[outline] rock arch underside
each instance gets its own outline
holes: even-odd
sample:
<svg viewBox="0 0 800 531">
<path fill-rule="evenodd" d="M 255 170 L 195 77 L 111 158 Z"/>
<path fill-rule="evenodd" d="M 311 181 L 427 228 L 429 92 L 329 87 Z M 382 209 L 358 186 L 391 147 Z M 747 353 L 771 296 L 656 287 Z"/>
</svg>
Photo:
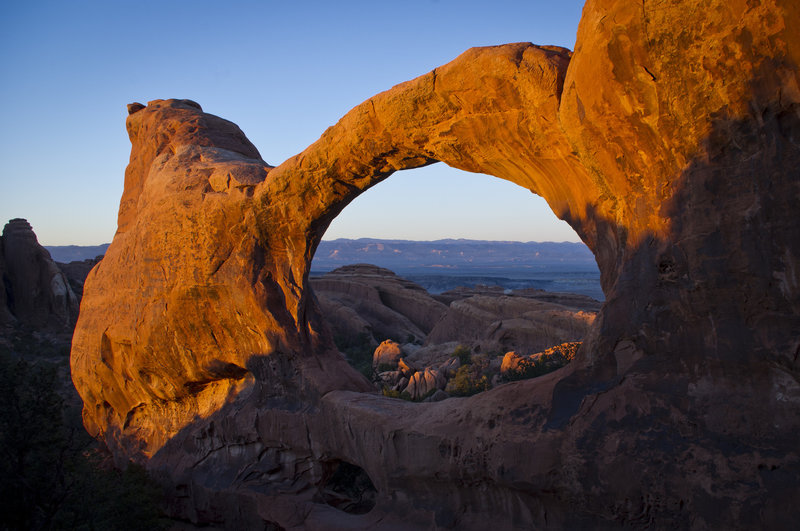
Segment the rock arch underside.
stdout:
<svg viewBox="0 0 800 531">
<path fill-rule="evenodd" d="M 371 98 L 349 112 L 306 150 L 276 167 L 268 166 L 238 127 L 183 99 L 130 105 L 127 127 L 132 144 L 115 239 L 87 280 L 70 360 L 75 384 L 84 400 L 84 424 L 119 460 L 142 462 L 171 488 L 171 514 L 191 521 L 237 528 L 332 529 L 656 527 L 701 528 L 790 528 L 796 521 L 800 485 L 800 225 L 797 219 L 800 203 L 800 6 L 791 0 L 633 2 L 590 0 L 584 8 L 575 51 L 525 43 L 470 49 L 450 63 Z M 437 162 L 510 180 L 544 197 L 593 250 L 600 268 L 606 303 L 573 363 L 544 377 L 507 384 L 475 396 L 421 404 L 381 397 L 338 353 L 322 321 L 307 277 L 313 253 L 329 223 L 352 199 L 393 172 Z M 362 514 L 338 510 L 326 489 L 338 469 L 365 473 L 374 486 L 375 506 Z"/>
</svg>

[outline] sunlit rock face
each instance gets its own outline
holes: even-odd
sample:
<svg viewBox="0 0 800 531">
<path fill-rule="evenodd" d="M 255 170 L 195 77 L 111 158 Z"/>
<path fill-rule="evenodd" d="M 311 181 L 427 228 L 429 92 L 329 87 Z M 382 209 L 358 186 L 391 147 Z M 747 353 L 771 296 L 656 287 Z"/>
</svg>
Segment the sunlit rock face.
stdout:
<svg viewBox="0 0 800 531">
<path fill-rule="evenodd" d="M 800 460 L 795 437 L 800 430 L 800 227 L 795 220 L 800 187 L 799 7 L 790 1 L 637 3 L 600 0 L 586 3 L 574 54 L 563 49 L 519 44 L 469 50 L 451 63 L 376 96 L 352 110 L 304 152 L 272 169 L 236 127 L 186 100 L 161 100 L 131 107 L 127 125 L 133 146 L 115 239 L 87 280 L 72 352 L 73 379 L 85 402 L 85 423 L 118 457 L 139 459 L 174 488 L 171 512 L 197 522 L 307 529 L 652 527 L 665 528 L 791 527 L 800 493 Z M 313 253 L 330 221 L 357 195 L 395 171 L 437 162 L 510 180 L 543 196 L 557 215 L 567 220 L 597 256 L 607 301 L 578 357 L 564 370 L 464 398 L 419 405 L 366 393 L 369 384 L 343 362 L 320 319 L 307 274 Z M 348 470 L 362 489 L 342 489 L 340 470 Z"/>
</svg>

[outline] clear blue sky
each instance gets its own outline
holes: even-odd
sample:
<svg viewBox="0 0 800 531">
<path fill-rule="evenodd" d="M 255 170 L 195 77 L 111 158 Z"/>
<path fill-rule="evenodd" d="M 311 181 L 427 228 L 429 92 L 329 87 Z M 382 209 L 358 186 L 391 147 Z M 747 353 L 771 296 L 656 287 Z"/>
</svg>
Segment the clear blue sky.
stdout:
<svg viewBox="0 0 800 531">
<path fill-rule="evenodd" d="M 480 1 L 436 0 L 392 2 L 216 1 L 64 1 L 8 0 L 0 3 L 0 100 L 4 106 L 0 126 L 0 224 L 13 217 L 28 218 L 43 245 L 96 244 L 111 241 L 116 227 L 116 214 L 130 147 L 124 124 L 127 103 L 163 98 L 190 98 L 200 103 L 204 110 L 236 122 L 273 166 L 304 149 L 348 110 L 374 94 L 448 62 L 469 47 L 524 41 L 573 47 L 583 1 L 578 0 Z M 420 239 L 459 238 L 531 241 L 577 241 L 577 236 L 551 213 L 543 201 L 518 186 L 494 178 L 465 173 L 440 165 L 396 174 L 357 199 L 334 221 L 325 238 L 362 237 Z"/>
</svg>

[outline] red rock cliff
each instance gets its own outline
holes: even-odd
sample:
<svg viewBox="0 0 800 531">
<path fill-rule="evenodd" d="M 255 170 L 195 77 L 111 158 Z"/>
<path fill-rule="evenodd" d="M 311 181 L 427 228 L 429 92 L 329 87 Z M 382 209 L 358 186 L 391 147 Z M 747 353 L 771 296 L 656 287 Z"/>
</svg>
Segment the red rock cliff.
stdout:
<svg viewBox="0 0 800 531">
<path fill-rule="evenodd" d="M 321 529 L 415 527 L 464 529 L 627 525 L 637 527 L 789 527 L 800 495 L 800 464 L 795 435 L 800 429 L 800 228 L 794 216 L 800 195 L 799 7 L 787 1 L 638 3 L 590 0 L 584 9 L 575 52 L 523 43 L 468 50 L 453 62 L 374 97 L 352 110 L 302 153 L 272 169 L 234 124 L 205 113 L 190 100 L 160 100 L 132 108 L 127 124 L 133 147 L 120 209 L 119 230 L 103 261 L 88 277 L 72 354 L 73 379 L 85 403 L 85 423 L 119 457 L 143 460 L 176 489 L 174 513 L 197 521 Z M 437 162 L 510 180 L 543 196 L 557 215 L 568 221 L 597 256 L 607 300 L 591 335 L 570 367 L 542 378 L 510 384 L 470 398 L 427 404 L 405 403 L 365 393 L 370 386 L 340 358 L 320 320 L 307 275 L 313 253 L 329 222 L 356 196 L 395 171 Z M 336 510 L 329 491 L 341 462 L 365 471 L 376 488 L 375 507 L 363 515 Z"/>
</svg>

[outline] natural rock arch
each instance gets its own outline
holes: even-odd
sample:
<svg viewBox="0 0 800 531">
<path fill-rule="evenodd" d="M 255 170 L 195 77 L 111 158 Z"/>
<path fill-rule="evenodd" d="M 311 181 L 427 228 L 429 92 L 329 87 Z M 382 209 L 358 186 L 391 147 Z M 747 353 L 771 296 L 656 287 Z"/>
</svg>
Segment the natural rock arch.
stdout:
<svg viewBox="0 0 800 531">
<path fill-rule="evenodd" d="M 798 8 L 786 2 L 643 5 L 596 0 L 585 7 L 575 52 L 523 43 L 470 50 L 448 65 L 374 97 L 351 111 L 304 152 L 271 169 L 235 125 L 206 113 L 190 100 L 161 100 L 131 107 L 127 124 L 133 147 L 114 241 L 87 281 L 72 353 L 73 379 L 85 403 L 84 422 L 121 459 L 140 459 L 178 490 L 174 512 L 190 519 L 248 525 L 264 521 L 313 528 L 407 525 L 474 528 L 498 525 L 570 526 L 609 523 L 693 526 L 753 523 L 788 524 L 798 491 L 800 463 L 793 434 L 800 426 L 800 394 L 797 332 L 800 328 L 800 229 L 794 219 L 798 195 L 800 117 Z M 596 255 L 608 301 L 579 357 L 569 368 L 539 379 L 500 387 L 477 399 L 455 399 L 429 405 L 406 404 L 365 393 L 370 386 L 345 364 L 322 325 L 308 287 L 308 266 L 326 226 L 351 199 L 392 172 L 437 161 L 511 180 L 544 196 L 556 214 L 568 221 Z M 376 507 L 365 515 L 345 515 L 320 502 L 317 489 L 325 478 L 326 463 L 340 461 L 364 470 L 377 490 Z"/>
</svg>

